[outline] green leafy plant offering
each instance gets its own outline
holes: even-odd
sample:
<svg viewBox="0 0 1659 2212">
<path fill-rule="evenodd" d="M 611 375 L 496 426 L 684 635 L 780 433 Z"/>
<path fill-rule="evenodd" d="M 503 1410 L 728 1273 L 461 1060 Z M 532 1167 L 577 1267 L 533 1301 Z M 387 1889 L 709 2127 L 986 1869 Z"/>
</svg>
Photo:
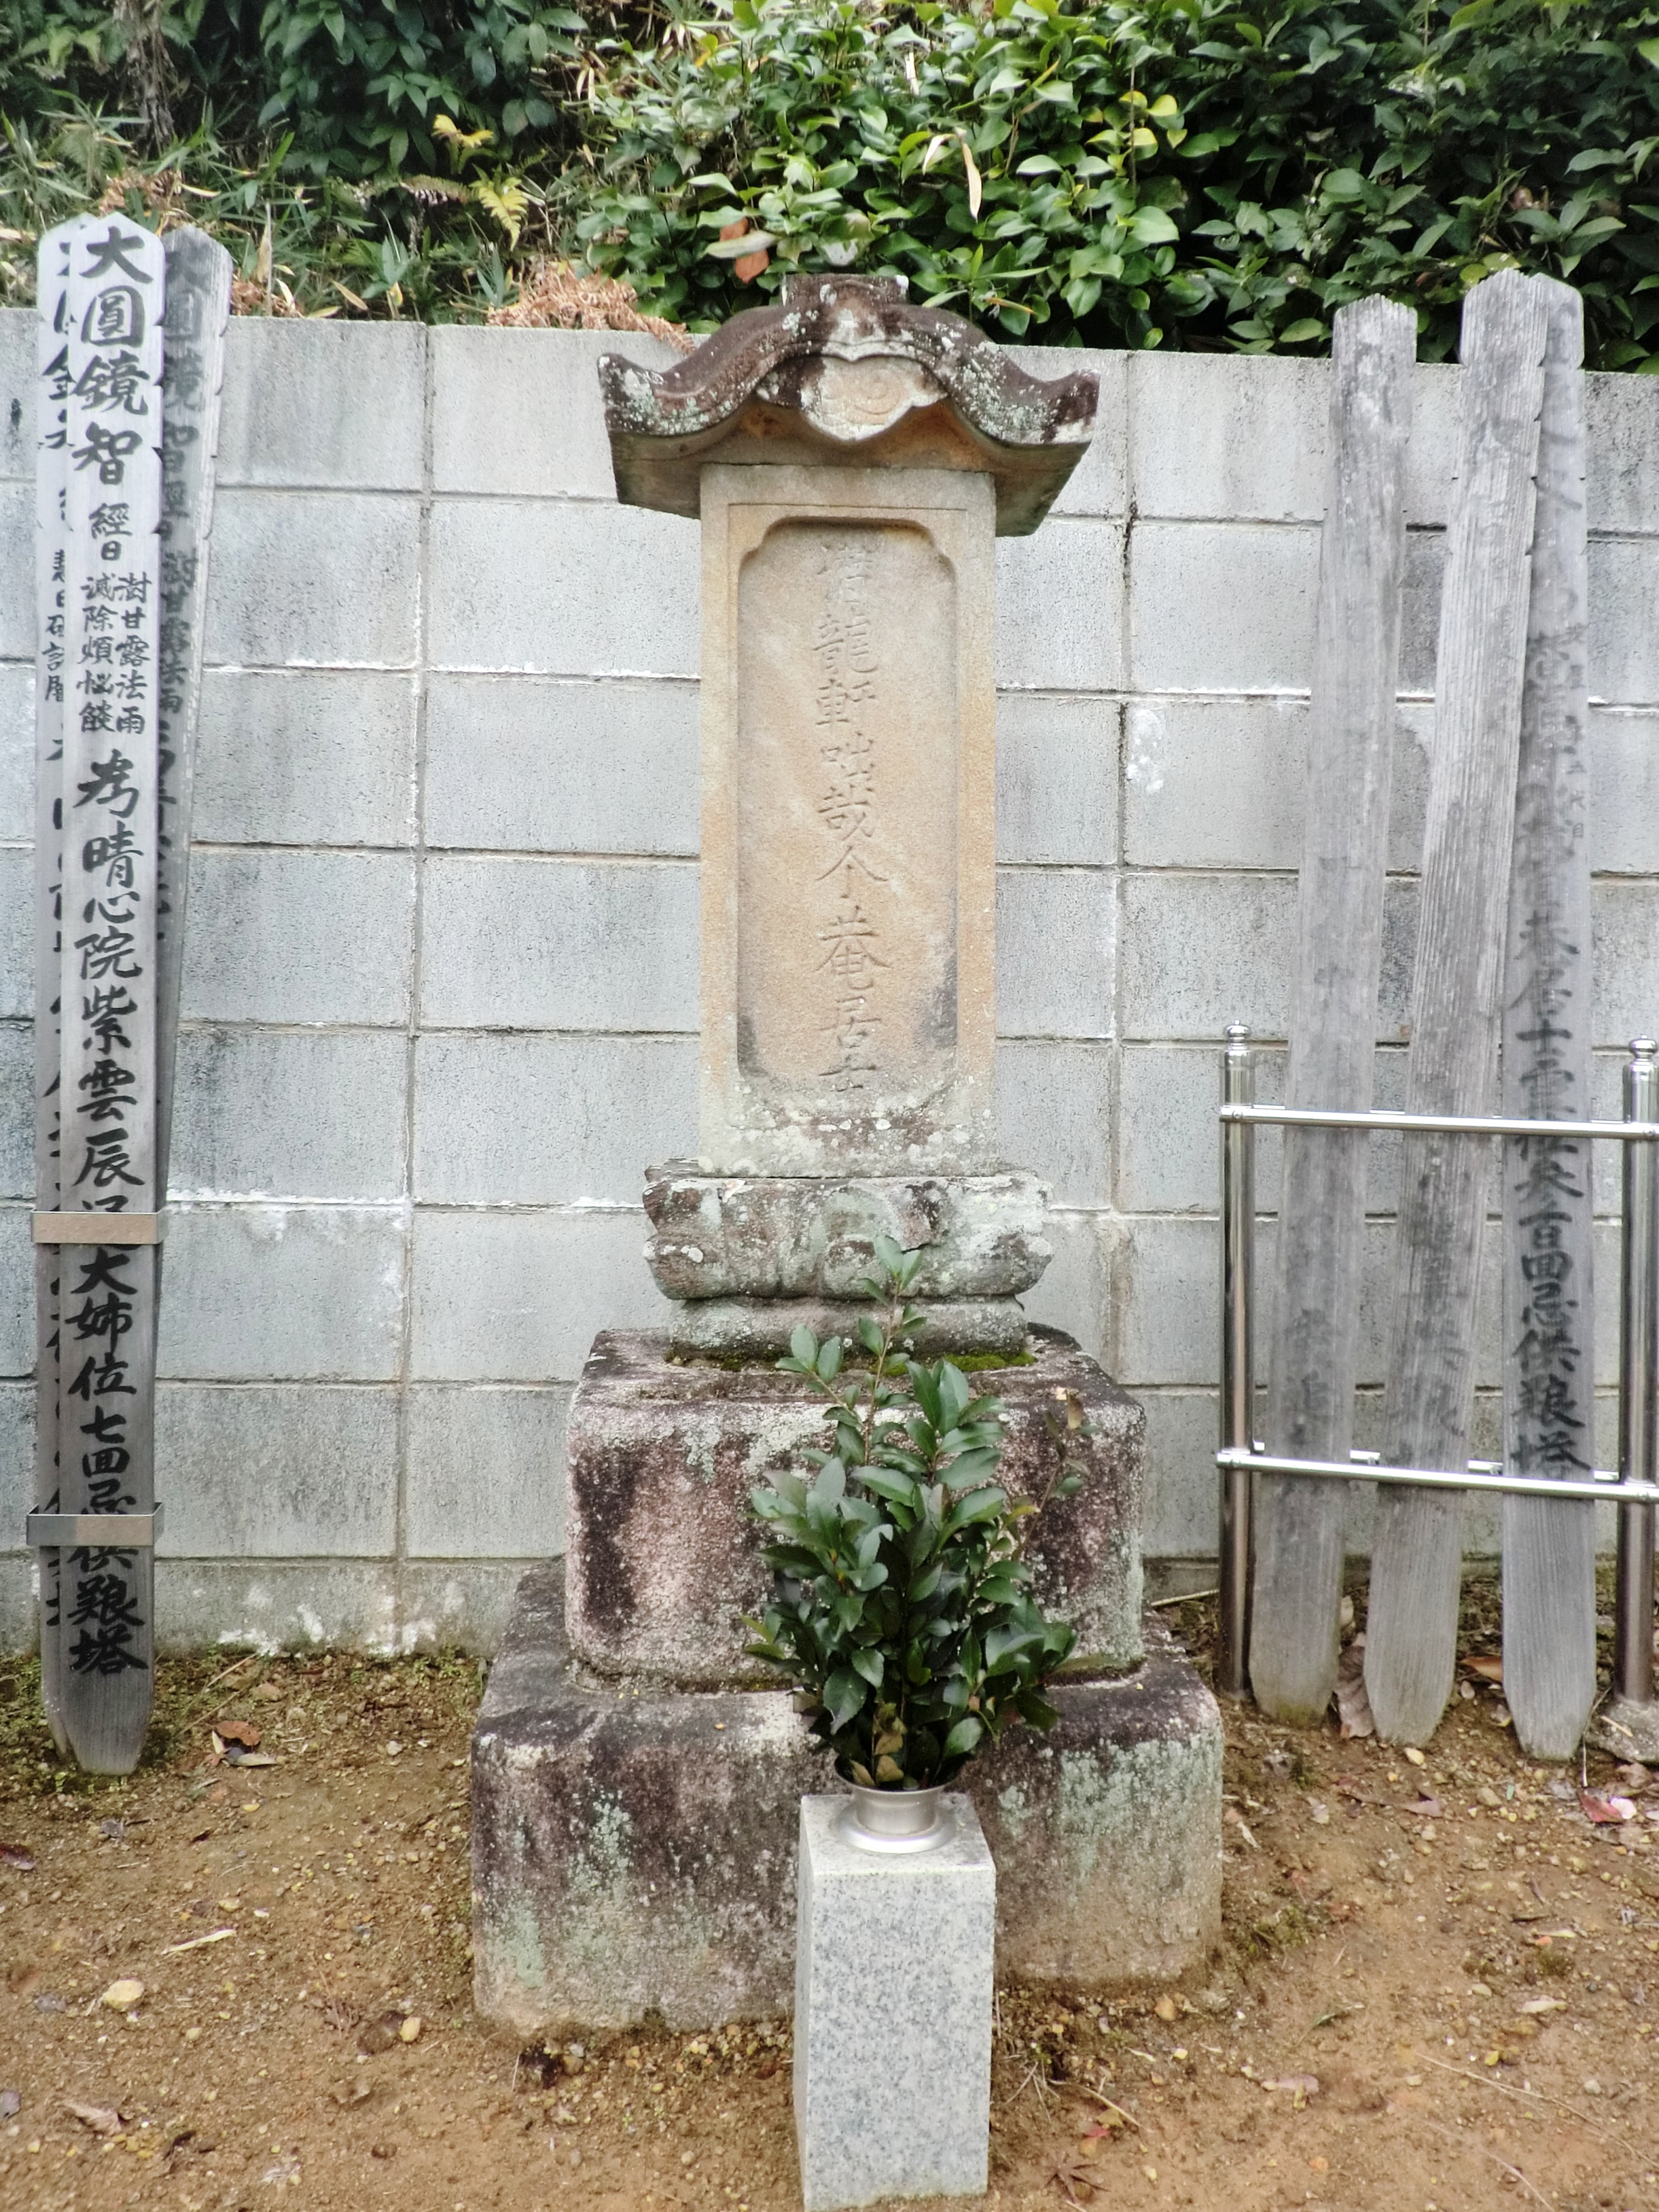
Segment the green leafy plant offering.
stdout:
<svg viewBox="0 0 1659 2212">
<path fill-rule="evenodd" d="M 1073 1651 L 1073 1630 L 1046 1616 L 1032 1595 L 1024 1543 L 1041 1505 L 1078 1489 L 1081 1473 L 1065 1462 L 1041 1502 L 1013 1501 L 994 1479 L 1001 1449 L 1000 1401 L 978 1395 L 951 1361 L 920 1362 L 899 1347 L 924 1316 L 905 1301 L 922 1256 L 882 1237 L 874 1248 L 881 1273 L 859 1287 L 885 1307 L 857 1325 L 868 1367 L 843 1370 L 844 1341 L 799 1328 L 780 1370 L 807 1379 L 834 1408 L 832 1447 L 803 1455 L 818 1468 L 815 1480 L 787 1473 L 750 1493 L 752 1510 L 771 1534 L 763 1554 L 777 1577 L 775 1601 L 756 1621 L 749 1653 L 789 1674 L 842 1778 L 861 1786 L 915 1790 L 949 1782 L 979 1748 L 1020 1719 L 1046 1729 L 1059 1717 L 1041 1690 Z"/>
</svg>

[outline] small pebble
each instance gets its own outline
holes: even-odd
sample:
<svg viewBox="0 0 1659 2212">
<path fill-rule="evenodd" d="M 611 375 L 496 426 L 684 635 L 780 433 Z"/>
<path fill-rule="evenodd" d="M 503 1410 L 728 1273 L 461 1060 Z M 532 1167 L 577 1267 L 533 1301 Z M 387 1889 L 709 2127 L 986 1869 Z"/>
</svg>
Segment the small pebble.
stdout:
<svg viewBox="0 0 1659 2212">
<path fill-rule="evenodd" d="M 145 1992 L 145 1984 L 135 1978 L 121 1978 L 112 1983 L 102 1994 L 101 2003 L 116 2012 L 126 2012 L 139 2002 Z"/>
</svg>

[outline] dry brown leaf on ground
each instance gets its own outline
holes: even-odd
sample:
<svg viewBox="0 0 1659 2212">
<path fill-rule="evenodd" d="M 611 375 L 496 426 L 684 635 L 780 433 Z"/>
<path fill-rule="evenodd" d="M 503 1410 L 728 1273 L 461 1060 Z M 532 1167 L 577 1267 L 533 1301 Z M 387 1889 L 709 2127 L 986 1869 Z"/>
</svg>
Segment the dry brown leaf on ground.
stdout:
<svg viewBox="0 0 1659 2212">
<path fill-rule="evenodd" d="M 1637 1808 L 1629 1798 L 1582 1790 L 1580 1794 L 1580 1806 L 1586 1818 L 1595 1825 L 1620 1824 L 1633 1820 Z"/>
<path fill-rule="evenodd" d="M 519 276 L 519 299 L 510 305 L 489 310 L 487 324 L 501 327 L 539 327 L 643 332 L 665 341 L 684 354 L 693 350 L 697 342 L 683 325 L 639 312 L 635 289 L 625 281 L 575 269 L 569 264 L 541 257 L 528 263 Z"/>
<path fill-rule="evenodd" d="M 111 2136 L 119 2134 L 125 2124 L 124 2116 L 116 2108 L 84 2105 L 73 2100 L 64 2100 L 64 2109 L 74 2118 L 94 2132 L 101 2136 Z"/>
<path fill-rule="evenodd" d="M 257 1749 L 261 1741 L 261 1730 L 248 1721 L 221 1720 L 215 1723 L 215 1731 L 223 1745 L 234 1744 L 250 1750 Z"/>
</svg>

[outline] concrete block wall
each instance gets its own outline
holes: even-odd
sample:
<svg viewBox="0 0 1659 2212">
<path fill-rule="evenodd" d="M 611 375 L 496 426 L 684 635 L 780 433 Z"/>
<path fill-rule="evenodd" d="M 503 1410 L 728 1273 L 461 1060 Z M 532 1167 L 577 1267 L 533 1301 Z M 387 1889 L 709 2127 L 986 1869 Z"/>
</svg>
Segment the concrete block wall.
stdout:
<svg viewBox="0 0 1659 2212">
<path fill-rule="evenodd" d="M 694 1146 L 696 1041 L 697 526 L 616 506 L 593 374 L 600 350 L 668 360 L 650 340 L 586 334 L 237 320 L 231 330 L 205 679 L 162 1338 L 159 1481 L 169 1510 L 157 1599 L 164 1636 L 491 1643 L 523 1563 L 562 1548 L 562 1425 L 593 1332 L 663 1316 L 641 1259 L 641 1168 Z M 1325 368 L 1277 360 L 1103 356 L 1097 440 L 1041 533 L 999 545 L 999 1084 L 1009 1154 L 1053 1180 L 1057 1257 L 1029 1308 L 1075 1334 L 1147 1403 L 1153 1460 L 1146 1549 L 1170 1577 L 1212 1554 L 1217 1300 L 1215 1046 L 1230 1019 L 1280 1045 L 1286 1017 L 1325 435 Z M 1593 377 L 1591 384 L 1597 1010 L 1603 1109 L 1616 1095 L 1618 1049 L 1659 1007 L 1659 391 L 1648 380 Z M 29 1559 L 16 1546 L 28 1476 L 32 321 L 0 313 L 0 1645 L 27 1641 Z M 1378 1095 L 1395 1097 L 1401 1075 L 1456 370 L 1419 371 Z M 1391 1159 L 1378 1144 L 1366 1382 L 1379 1385 Z M 1601 1373 L 1612 1381 L 1617 1168 L 1602 1172 Z M 1261 1164 L 1264 1210 L 1277 1194 L 1272 1139 Z M 1036 374 L 1078 362 L 1022 349 Z"/>
</svg>

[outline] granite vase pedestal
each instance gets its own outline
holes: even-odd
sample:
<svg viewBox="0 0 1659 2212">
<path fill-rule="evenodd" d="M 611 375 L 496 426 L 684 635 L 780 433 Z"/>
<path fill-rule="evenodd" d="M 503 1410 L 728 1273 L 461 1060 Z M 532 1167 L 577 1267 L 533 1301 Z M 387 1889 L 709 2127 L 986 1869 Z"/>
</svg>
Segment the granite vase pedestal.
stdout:
<svg viewBox="0 0 1659 2212">
<path fill-rule="evenodd" d="M 846 1838 L 846 1796 L 809 1796 L 800 1802 L 793 2098 L 805 2212 L 838 2212 L 889 2198 L 983 2195 L 988 2185 L 996 1872 L 971 1802 L 957 1796 L 943 1801 L 947 1835 L 931 1850 L 911 1856 L 877 1856 Z"/>
<path fill-rule="evenodd" d="M 1023 1979 L 1098 1990 L 1195 1968 L 1219 1935 L 1220 1728 L 1214 1701 L 1139 1613 L 1144 1416 L 1068 1337 L 1029 1329 L 1020 1302 L 1049 1262 L 1046 1187 L 1000 1155 L 994 1111 L 994 538 L 1036 530 L 1090 441 L 1097 391 L 1089 374 L 1039 383 L 960 318 L 908 305 L 901 281 L 801 276 L 660 374 L 609 356 L 599 368 L 620 498 L 702 520 L 701 1090 L 697 1157 L 646 1171 L 647 1261 L 676 1316 L 667 1331 L 598 1338 L 568 1418 L 568 1550 L 564 1570 L 526 1578 L 482 1708 L 472 1747 L 476 1988 L 481 2010 L 519 2028 L 629 2024 L 654 2012 L 677 2029 L 787 2011 L 793 1984 L 795 1832 L 801 1796 L 834 1786 L 816 1740 L 744 1650 L 769 1585 L 746 1494 L 827 1435 L 823 1401 L 775 1365 L 798 1326 L 856 1342 L 880 1243 L 920 1254 L 908 1351 L 972 1359 L 975 1386 L 1006 1402 L 1007 1486 L 1040 1498 L 1058 1471 L 1068 1409 L 1088 1414 L 1083 1487 L 1044 1512 L 1032 1546 L 1038 1597 L 1079 1634 L 1053 1732 L 1014 1731 L 972 1764 L 966 1783 L 997 1863 L 997 1964 Z"/>
</svg>

